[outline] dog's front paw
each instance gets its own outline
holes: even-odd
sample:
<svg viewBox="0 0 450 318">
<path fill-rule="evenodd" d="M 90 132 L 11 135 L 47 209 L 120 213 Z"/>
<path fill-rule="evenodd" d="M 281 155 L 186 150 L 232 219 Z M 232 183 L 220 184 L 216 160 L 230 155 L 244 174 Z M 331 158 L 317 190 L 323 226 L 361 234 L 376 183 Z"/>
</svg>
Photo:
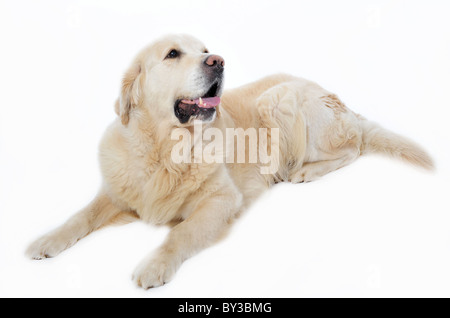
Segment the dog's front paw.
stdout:
<svg viewBox="0 0 450 318">
<path fill-rule="evenodd" d="M 62 236 L 54 234 L 49 234 L 40 238 L 32 243 L 27 249 L 25 253 L 27 257 L 38 260 L 41 259 L 54 257 L 66 249 L 74 244 L 77 240 L 69 240 Z"/>
<path fill-rule="evenodd" d="M 300 170 L 294 173 L 290 176 L 290 182 L 295 183 L 305 183 L 309 182 L 314 181 L 319 178 L 317 176 L 309 170 L 304 168 L 301 168 Z"/>
<path fill-rule="evenodd" d="M 175 273 L 178 266 L 171 261 L 166 257 L 159 255 L 161 256 L 144 259 L 138 266 L 135 270 L 133 274 L 132 279 L 137 285 L 145 289 L 147 289 L 161 286 L 169 282 Z"/>
</svg>

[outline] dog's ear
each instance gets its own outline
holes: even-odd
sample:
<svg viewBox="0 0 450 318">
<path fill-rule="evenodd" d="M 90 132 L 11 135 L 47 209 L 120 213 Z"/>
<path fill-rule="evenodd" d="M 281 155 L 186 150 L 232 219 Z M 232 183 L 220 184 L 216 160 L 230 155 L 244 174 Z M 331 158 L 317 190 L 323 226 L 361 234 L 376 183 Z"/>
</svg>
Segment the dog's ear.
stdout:
<svg viewBox="0 0 450 318">
<path fill-rule="evenodd" d="M 125 74 L 122 81 L 121 93 L 119 98 L 115 106 L 116 113 L 120 116 L 123 125 L 127 125 L 129 121 L 130 115 L 130 111 L 139 104 L 141 97 L 140 77 L 141 75 L 141 67 L 139 62 L 134 62 Z"/>
</svg>

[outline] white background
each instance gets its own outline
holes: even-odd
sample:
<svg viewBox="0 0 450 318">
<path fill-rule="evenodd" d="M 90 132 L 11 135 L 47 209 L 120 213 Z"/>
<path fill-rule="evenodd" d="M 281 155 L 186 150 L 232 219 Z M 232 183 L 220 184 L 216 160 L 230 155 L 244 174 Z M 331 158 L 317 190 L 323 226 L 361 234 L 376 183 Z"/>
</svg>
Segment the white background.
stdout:
<svg viewBox="0 0 450 318">
<path fill-rule="evenodd" d="M 448 1 L 348 1 L 236 1 L 232 0 L 218 1 L 0 1 L 0 296 L 5 297 L 287 297 L 450 296 L 450 149 L 449 117 L 450 65 L 450 13 Z M 337 94 L 353 110 L 422 144 L 436 160 L 437 172 L 429 173 L 390 159 L 376 156 L 360 158 L 356 163 L 309 184 L 275 186 L 239 220 L 227 238 L 184 263 L 172 282 L 160 288 L 147 291 L 138 288 L 131 282 L 131 274 L 139 261 L 162 242 L 169 229 L 138 223 L 106 228 L 91 235 L 54 259 L 32 261 L 25 258 L 24 251 L 31 241 L 60 224 L 89 201 L 99 188 L 101 180 L 97 160 L 97 146 L 104 130 L 115 117 L 113 105 L 118 94 L 121 76 L 134 56 L 143 46 L 160 36 L 171 32 L 192 34 L 204 42 L 210 51 L 222 55 L 226 61 L 226 87 L 234 87 L 276 72 L 285 72 L 311 79 Z"/>
</svg>

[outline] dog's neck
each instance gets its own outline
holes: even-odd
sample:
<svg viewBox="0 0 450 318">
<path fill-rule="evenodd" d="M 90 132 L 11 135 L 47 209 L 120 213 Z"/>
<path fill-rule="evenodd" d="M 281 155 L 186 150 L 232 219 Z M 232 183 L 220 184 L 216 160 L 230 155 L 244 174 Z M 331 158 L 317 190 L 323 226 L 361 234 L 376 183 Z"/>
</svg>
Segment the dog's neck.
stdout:
<svg viewBox="0 0 450 318">
<path fill-rule="evenodd" d="M 197 149 L 203 149 L 210 141 L 203 139 L 203 132 L 209 128 L 213 128 L 224 129 L 224 124 L 221 118 L 209 123 L 203 123 L 199 125 L 191 125 L 183 127 L 175 126 L 169 122 L 166 123 L 158 122 L 150 115 L 143 112 L 139 112 L 134 114 L 127 125 L 123 127 L 123 134 L 127 140 L 133 154 L 147 158 L 149 166 L 159 167 L 163 166 L 172 171 L 180 172 L 189 170 L 192 166 L 205 165 L 210 165 L 203 160 L 199 160 L 194 158 L 198 153 Z M 182 138 L 189 136 L 190 140 L 189 148 L 191 161 L 187 162 L 174 162 L 172 156 L 172 152 L 175 146 L 182 141 L 178 129 L 185 133 Z"/>
</svg>

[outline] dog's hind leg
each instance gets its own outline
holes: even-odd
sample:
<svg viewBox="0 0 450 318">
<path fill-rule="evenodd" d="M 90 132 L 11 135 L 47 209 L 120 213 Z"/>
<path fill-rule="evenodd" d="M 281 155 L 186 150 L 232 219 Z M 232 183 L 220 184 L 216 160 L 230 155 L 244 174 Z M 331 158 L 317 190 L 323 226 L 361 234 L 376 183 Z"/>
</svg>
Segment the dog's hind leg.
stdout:
<svg viewBox="0 0 450 318">
<path fill-rule="evenodd" d="M 257 109 L 259 113 L 262 127 L 273 128 L 278 128 L 280 139 L 278 152 L 280 156 L 280 163 L 278 171 L 273 175 L 276 181 L 288 181 L 292 170 L 297 170 L 302 166 L 305 154 L 306 144 L 306 129 L 305 122 L 301 108 L 302 98 L 300 92 L 302 92 L 304 84 L 300 81 L 292 81 L 279 84 L 265 91 L 257 100 Z"/>
<path fill-rule="evenodd" d="M 304 163 L 300 169 L 293 170 L 291 176 L 290 181 L 295 183 L 312 181 L 328 173 L 343 167 L 351 163 L 359 157 L 361 152 L 362 136 L 362 130 L 359 124 L 357 116 L 352 112 L 346 108 L 344 104 L 333 94 L 312 98 L 305 108 L 306 116 L 312 124 L 308 129 L 308 140 L 307 155 Z"/>
<path fill-rule="evenodd" d="M 295 183 L 308 182 L 313 181 L 329 173 L 345 166 L 351 163 L 359 156 L 359 152 L 349 150 L 341 155 L 343 156 L 330 160 L 325 160 L 305 163 L 300 169 L 291 175 L 290 182 Z"/>
<path fill-rule="evenodd" d="M 69 219 L 66 223 L 54 230 L 38 239 L 29 246 L 26 252 L 27 256 L 33 259 L 41 259 L 55 256 L 64 250 L 72 246 L 79 240 L 95 230 L 111 222 L 120 215 L 121 210 L 114 205 L 106 194 L 101 193 L 95 197 L 91 203 Z"/>
</svg>

